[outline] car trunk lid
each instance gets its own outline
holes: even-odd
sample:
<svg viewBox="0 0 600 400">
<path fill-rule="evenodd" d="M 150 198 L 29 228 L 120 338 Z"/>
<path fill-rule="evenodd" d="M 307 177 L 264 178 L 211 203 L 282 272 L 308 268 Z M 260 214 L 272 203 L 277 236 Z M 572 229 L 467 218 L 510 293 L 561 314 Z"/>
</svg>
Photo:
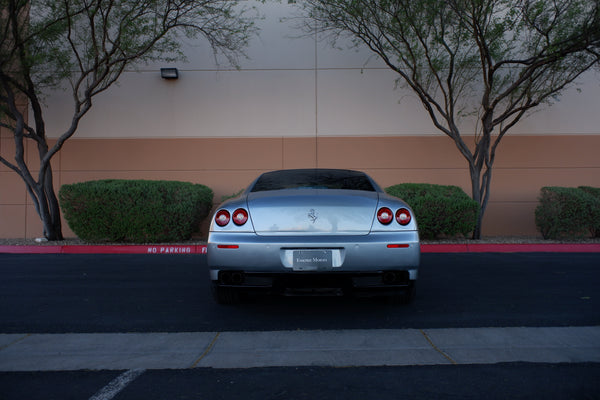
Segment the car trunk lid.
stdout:
<svg viewBox="0 0 600 400">
<path fill-rule="evenodd" d="M 248 210 L 257 235 L 364 235 L 368 234 L 371 228 L 378 200 L 378 192 L 326 189 L 292 189 L 284 190 L 250 193 L 248 197 Z"/>
</svg>

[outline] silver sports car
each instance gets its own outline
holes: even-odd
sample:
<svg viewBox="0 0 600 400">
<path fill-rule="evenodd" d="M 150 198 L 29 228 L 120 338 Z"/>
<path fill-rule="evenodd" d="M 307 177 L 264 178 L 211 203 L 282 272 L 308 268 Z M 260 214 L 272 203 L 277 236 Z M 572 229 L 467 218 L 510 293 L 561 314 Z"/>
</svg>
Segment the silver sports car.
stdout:
<svg viewBox="0 0 600 400">
<path fill-rule="evenodd" d="M 211 222 L 207 250 L 208 262 L 215 300 L 223 305 L 239 302 L 241 294 L 257 291 L 290 295 L 315 294 L 350 294 L 384 296 L 391 300 L 406 303 L 413 299 L 420 260 L 420 246 L 416 220 L 411 208 L 400 199 L 388 195 L 364 172 L 333 169 L 298 169 L 274 171 L 262 174 L 240 195 L 223 203 L 214 214 Z"/>
</svg>

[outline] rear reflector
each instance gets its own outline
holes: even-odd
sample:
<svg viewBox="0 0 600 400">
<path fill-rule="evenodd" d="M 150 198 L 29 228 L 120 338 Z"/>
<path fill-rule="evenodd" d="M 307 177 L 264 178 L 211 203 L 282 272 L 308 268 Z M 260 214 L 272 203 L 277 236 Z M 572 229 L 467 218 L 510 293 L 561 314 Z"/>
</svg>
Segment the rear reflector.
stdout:
<svg viewBox="0 0 600 400">
<path fill-rule="evenodd" d="M 408 244 L 389 244 L 388 243 L 387 248 L 408 248 L 411 246 Z"/>
<path fill-rule="evenodd" d="M 217 248 L 222 249 L 237 249 L 240 247 L 237 245 L 217 245 Z"/>
</svg>

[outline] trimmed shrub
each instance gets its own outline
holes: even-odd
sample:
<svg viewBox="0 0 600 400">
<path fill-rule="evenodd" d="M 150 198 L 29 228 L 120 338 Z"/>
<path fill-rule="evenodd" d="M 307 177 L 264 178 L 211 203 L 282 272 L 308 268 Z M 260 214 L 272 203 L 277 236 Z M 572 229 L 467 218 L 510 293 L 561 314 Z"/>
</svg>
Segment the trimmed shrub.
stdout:
<svg viewBox="0 0 600 400">
<path fill-rule="evenodd" d="M 80 238 L 87 241 L 100 242 L 104 241 L 137 243 L 168 242 L 187 240 L 197 231 L 201 222 L 209 213 L 212 205 L 213 191 L 204 185 L 173 181 L 123 180 L 100 180 L 67 185 L 63 185 L 59 191 L 60 204 L 66 220 L 72 231 Z"/>
<path fill-rule="evenodd" d="M 593 219 L 590 227 L 590 231 L 592 235 L 595 239 L 600 237 L 600 210 L 598 210 L 594 213 L 591 214 Z M 591 187 L 587 186 L 581 186 L 578 188 L 590 194 L 596 198 L 600 203 L 600 188 Z"/>
<path fill-rule="evenodd" d="M 600 225 L 600 198 L 597 189 L 589 188 L 549 187 L 542 187 L 539 199 L 539 204 L 535 211 L 535 220 L 536 224 L 544 239 L 579 238 L 590 234 L 597 236 Z"/>
<path fill-rule="evenodd" d="M 433 239 L 442 236 L 451 237 L 460 234 L 466 236 L 475 229 L 479 208 L 478 203 L 470 198 L 462 189 L 456 186 L 450 186 L 419 183 L 406 183 L 392 186 L 385 189 L 388 194 L 401 198 L 408 203 L 416 214 L 420 236 L 425 239 Z"/>
</svg>

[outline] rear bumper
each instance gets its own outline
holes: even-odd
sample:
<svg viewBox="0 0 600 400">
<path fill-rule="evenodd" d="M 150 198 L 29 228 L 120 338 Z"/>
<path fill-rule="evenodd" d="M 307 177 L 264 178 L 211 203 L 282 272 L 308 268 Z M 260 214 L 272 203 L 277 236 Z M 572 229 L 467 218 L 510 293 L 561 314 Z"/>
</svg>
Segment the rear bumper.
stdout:
<svg viewBox="0 0 600 400">
<path fill-rule="evenodd" d="M 420 259 L 420 249 L 418 233 L 414 231 L 402 232 L 373 232 L 368 235 L 345 236 L 261 236 L 251 233 L 211 232 L 208 239 L 207 258 L 211 280 L 219 282 L 219 271 L 234 271 L 243 272 L 245 276 L 287 276 L 298 280 L 303 276 L 358 276 L 371 274 L 380 275 L 387 271 L 406 271 L 409 281 L 416 281 Z M 296 249 L 331 249 L 334 253 L 333 267 L 308 273 L 295 271 L 289 260 L 289 254 Z"/>
<path fill-rule="evenodd" d="M 362 295 L 366 296 L 379 295 L 391 295 L 404 292 L 414 286 L 415 281 L 410 279 L 409 271 L 381 271 L 369 273 L 299 273 L 295 272 L 289 273 L 249 273 L 238 271 L 221 270 L 216 275 L 216 279 L 212 281 L 215 286 L 233 288 L 244 292 L 253 293 L 288 294 L 325 294 L 329 293 Z"/>
</svg>

